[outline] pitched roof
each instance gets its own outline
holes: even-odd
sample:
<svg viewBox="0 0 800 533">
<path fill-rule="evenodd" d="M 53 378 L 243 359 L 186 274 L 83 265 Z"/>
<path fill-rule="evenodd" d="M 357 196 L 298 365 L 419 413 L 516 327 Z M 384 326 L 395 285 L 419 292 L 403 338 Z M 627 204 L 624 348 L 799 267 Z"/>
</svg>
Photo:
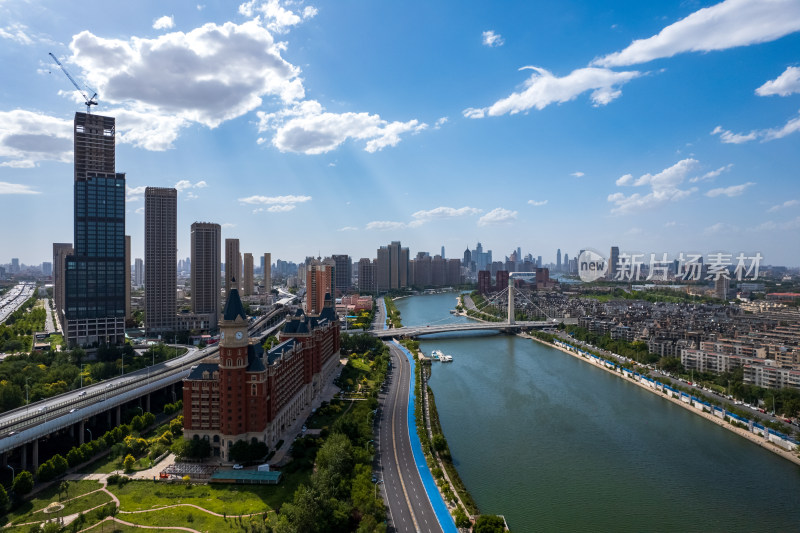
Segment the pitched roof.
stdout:
<svg viewBox="0 0 800 533">
<path fill-rule="evenodd" d="M 237 316 L 241 316 L 243 320 L 247 321 L 247 317 L 237 289 L 236 288 L 232 288 L 229 293 L 223 312 L 223 320 L 228 321 L 234 321 Z"/>
</svg>

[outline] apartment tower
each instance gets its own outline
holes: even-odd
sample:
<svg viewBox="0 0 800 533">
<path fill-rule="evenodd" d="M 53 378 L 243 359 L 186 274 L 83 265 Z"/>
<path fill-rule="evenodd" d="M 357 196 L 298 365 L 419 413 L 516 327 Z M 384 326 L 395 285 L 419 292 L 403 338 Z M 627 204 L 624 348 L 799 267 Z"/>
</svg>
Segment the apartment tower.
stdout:
<svg viewBox="0 0 800 533">
<path fill-rule="evenodd" d="M 214 223 L 195 222 L 191 226 L 191 288 L 192 312 L 197 315 L 208 315 L 209 330 L 214 331 L 218 328 L 220 297 L 221 259 L 221 225 Z"/>
<path fill-rule="evenodd" d="M 176 300 L 177 278 L 177 188 L 146 187 L 145 192 L 145 332 L 149 336 L 176 332 L 177 327 L 177 304 Z"/>
<path fill-rule="evenodd" d="M 254 262 L 252 253 L 243 253 L 243 277 L 242 281 L 243 293 L 244 296 L 249 296 L 254 294 Z"/>
<path fill-rule="evenodd" d="M 229 294 L 231 289 L 235 288 L 239 293 L 242 283 L 242 261 L 239 246 L 239 239 L 225 239 L 225 294 Z M 235 279 L 235 283 L 231 283 L 232 279 Z"/>
</svg>

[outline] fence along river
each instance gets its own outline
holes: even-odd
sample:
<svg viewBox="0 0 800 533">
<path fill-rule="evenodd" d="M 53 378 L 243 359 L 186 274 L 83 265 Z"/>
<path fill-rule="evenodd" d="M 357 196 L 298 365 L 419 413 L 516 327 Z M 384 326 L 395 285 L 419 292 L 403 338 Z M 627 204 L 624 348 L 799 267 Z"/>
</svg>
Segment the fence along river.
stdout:
<svg viewBox="0 0 800 533">
<path fill-rule="evenodd" d="M 502 335 L 472 335 L 455 338 L 422 338 L 421 348 L 427 355 L 435 348 L 455 357 L 453 364 L 435 364 L 430 384 L 434 393 L 441 422 L 460 475 L 483 512 L 504 514 L 512 531 L 568 530 L 573 531 L 797 531 L 800 520 L 800 467 L 641 388 L 588 363 L 528 339 Z M 448 314 L 455 304 L 455 293 L 409 297 L 395 301 L 405 326 L 466 319 Z"/>
</svg>

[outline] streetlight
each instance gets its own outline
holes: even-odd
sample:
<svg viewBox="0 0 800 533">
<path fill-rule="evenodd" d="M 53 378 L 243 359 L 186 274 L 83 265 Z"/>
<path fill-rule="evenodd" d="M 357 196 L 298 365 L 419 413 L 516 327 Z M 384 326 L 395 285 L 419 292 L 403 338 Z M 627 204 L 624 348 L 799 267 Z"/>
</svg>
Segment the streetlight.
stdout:
<svg viewBox="0 0 800 533">
<path fill-rule="evenodd" d="M 12 482 L 14 477 L 15 479 L 15 471 L 13 467 L 9 464 L 5 465 L 12 470 Z"/>
<path fill-rule="evenodd" d="M 144 412 L 142 407 L 140 406 L 136 406 L 136 408 L 140 409 L 141 412 L 141 416 L 143 416 Z"/>
<path fill-rule="evenodd" d="M 384 482 L 382 481 L 384 480 L 380 479 L 376 481 L 375 480 L 374 485 L 375 491 L 374 498 L 377 499 L 377 486 L 382 483 Z"/>
<path fill-rule="evenodd" d="M 90 443 L 93 439 L 93 438 L 91 430 L 89 428 L 85 428 L 85 430 L 89 433 L 90 439 Z"/>
</svg>

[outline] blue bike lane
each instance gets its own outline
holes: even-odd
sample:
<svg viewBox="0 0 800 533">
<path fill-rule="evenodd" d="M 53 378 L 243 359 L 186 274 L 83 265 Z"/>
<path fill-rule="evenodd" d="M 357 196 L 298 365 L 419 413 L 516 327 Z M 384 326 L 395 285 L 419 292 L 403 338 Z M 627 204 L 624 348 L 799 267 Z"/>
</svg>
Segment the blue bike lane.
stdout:
<svg viewBox="0 0 800 533">
<path fill-rule="evenodd" d="M 435 514 L 440 525 L 445 533 L 458 533 L 453 519 L 440 493 L 425 459 L 416 429 L 415 408 L 415 379 L 412 379 L 409 389 L 409 399 L 407 415 L 408 419 L 409 438 L 415 462 L 424 487 Z M 392 342 L 404 353 L 410 363 L 411 375 L 415 377 L 415 357 L 404 347 L 394 340 Z"/>
</svg>

